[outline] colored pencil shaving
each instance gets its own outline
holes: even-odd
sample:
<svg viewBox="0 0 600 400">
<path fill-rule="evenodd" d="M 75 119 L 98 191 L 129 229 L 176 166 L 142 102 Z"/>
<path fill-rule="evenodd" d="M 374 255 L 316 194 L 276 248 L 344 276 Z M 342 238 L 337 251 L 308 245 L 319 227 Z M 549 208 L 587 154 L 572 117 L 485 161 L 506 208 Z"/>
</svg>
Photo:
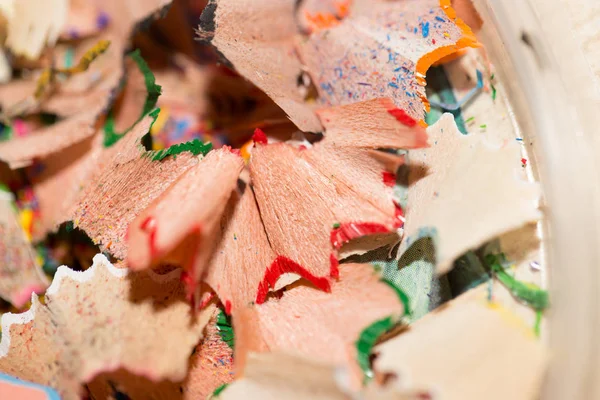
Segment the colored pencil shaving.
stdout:
<svg viewBox="0 0 600 400">
<path fill-rule="evenodd" d="M 485 259 L 487 245 L 541 220 L 539 185 L 529 179 L 531 164 L 513 128 L 483 117 L 507 112 L 502 82 L 495 76 L 475 35 L 483 23 L 469 2 L 442 0 L 197 0 L 74 1 L 34 7 L 28 2 L 0 5 L 8 35 L 0 50 L 26 55 L 28 60 L 7 57 L 0 94 L 3 118 L 0 142 L 0 259 L 0 296 L 5 303 L 0 346 L 0 372 L 19 380 L 0 380 L 0 390 L 21 390 L 32 398 L 156 399 L 243 398 L 401 399 L 454 398 L 535 398 L 546 361 L 544 347 L 508 309 L 523 302 L 541 312 L 549 305 L 547 293 L 510 275 L 497 260 Z M 427 85 L 428 71 L 433 65 L 446 93 L 435 93 Z M 492 281 L 488 287 L 489 269 L 514 297 L 498 295 Z M 516 266 L 533 261 L 513 251 Z M 31 34 L 22 33 L 20 24 L 34 27 Z M 498 381 L 507 382 L 492 394 Z"/>
</svg>

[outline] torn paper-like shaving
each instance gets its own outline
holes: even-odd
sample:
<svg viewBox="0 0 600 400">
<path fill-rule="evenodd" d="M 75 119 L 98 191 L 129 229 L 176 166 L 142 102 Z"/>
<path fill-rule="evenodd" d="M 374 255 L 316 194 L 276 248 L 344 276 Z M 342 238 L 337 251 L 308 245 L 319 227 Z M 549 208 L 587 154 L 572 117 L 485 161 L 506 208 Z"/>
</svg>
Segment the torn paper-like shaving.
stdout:
<svg viewBox="0 0 600 400">
<path fill-rule="evenodd" d="M 0 358 L 5 357 L 9 350 L 11 342 L 10 330 L 9 330 L 12 325 L 24 325 L 32 321 L 35 316 L 36 310 L 39 306 L 39 301 L 34 293 L 32 293 L 31 302 L 32 304 L 29 310 L 25 312 L 16 314 L 10 312 L 3 314 L 1 318 L 2 333 L 2 339 L 0 342 Z"/>
<path fill-rule="evenodd" d="M 108 399 L 113 397 L 116 388 L 126 399 L 180 400 L 198 400 L 205 399 L 220 386 L 233 380 L 233 351 L 230 346 L 221 339 L 216 322 L 216 318 L 222 311 L 215 309 L 210 322 L 205 329 L 205 334 L 203 338 L 194 349 L 189 359 L 189 370 L 185 380 L 178 382 L 167 381 L 153 382 L 142 376 L 132 374 L 127 371 L 120 370 L 101 373 L 86 385 L 93 399 Z"/>
<path fill-rule="evenodd" d="M 471 30 L 459 19 L 447 0 L 414 0 L 404 1 L 358 0 L 344 3 L 338 2 L 324 9 L 339 8 L 335 14 L 308 16 L 313 33 L 309 35 L 302 35 L 294 17 L 297 5 L 293 0 L 261 1 L 236 0 L 230 1 L 212 0 L 201 16 L 200 36 L 209 39 L 236 70 L 263 90 L 285 111 L 299 128 L 308 131 L 319 131 L 320 127 L 314 117 L 314 100 L 323 105 L 338 105 L 356 103 L 383 97 L 392 99 L 395 105 L 415 120 L 422 120 L 428 107 L 424 89 L 426 70 L 436 62 L 467 47 L 475 47 L 479 45 Z M 313 87 L 318 96 L 308 96 L 308 87 Z M 296 15 L 296 19 L 302 21 L 306 17 Z"/>
<path fill-rule="evenodd" d="M 104 255 L 99 254 L 94 257 L 94 261 L 91 267 L 84 271 L 75 271 L 64 265 L 59 267 L 50 286 L 46 291 L 46 295 L 52 295 L 58 293 L 62 282 L 66 277 L 74 281 L 81 283 L 89 282 L 94 276 L 99 265 L 103 265 L 111 274 L 118 278 L 122 278 L 128 275 L 128 270 L 123 268 L 119 269 L 109 262 Z"/>
<path fill-rule="evenodd" d="M 535 221 L 542 217 L 538 207 L 540 192 L 539 184 L 527 181 L 521 163 L 521 149 L 516 141 L 506 141 L 499 146 L 494 147 L 488 144 L 485 137 L 474 133 L 465 135 L 459 132 L 451 114 L 445 114 L 437 123 L 428 129 L 431 147 L 409 151 L 409 169 L 408 207 L 406 211 L 405 236 L 399 255 L 420 237 L 432 236 L 436 250 L 436 268 L 438 273 L 448 272 L 454 260 L 469 250 L 481 245 L 493 237 Z M 468 225 L 463 221 L 475 221 Z"/>
<path fill-rule="evenodd" d="M 37 59 L 47 44 L 51 45 L 55 43 L 66 21 L 69 5 L 68 0 L 51 0 L 40 2 L 36 0 L 6 0 L 0 3 L 0 12 L 7 21 L 7 32 L 6 45 L 14 54 L 24 56 L 30 59 Z"/>
<path fill-rule="evenodd" d="M 404 312 L 404 305 L 395 290 L 381 281 L 379 276 L 369 264 L 341 264 L 339 281 L 334 281 L 331 286 L 331 293 L 325 293 L 300 282 L 288 287 L 280 299 L 271 299 L 263 304 L 249 305 L 239 309 L 237 314 L 232 315 L 236 337 L 235 346 L 236 369 L 243 366 L 249 352 L 266 352 L 283 351 L 305 356 L 324 363 L 347 366 L 355 371 L 355 381 L 359 382 L 358 357 L 357 350 L 354 344 L 365 327 L 383 318 L 393 316 L 396 321 Z"/>
<path fill-rule="evenodd" d="M 46 293 L 44 305 L 40 303 L 36 295 L 32 295 L 32 308 L 23 314 L 5 314 L 2 318 L 3 335 L 0 344 L 0 371 L 26 380 L 56 388 L 65 399 L 77 399 L 81 385 L 100 373 L 123 369 L 156 381 L 164 379 L 181 380 L 186 376 L 189 354 L 202 336 L 203 329 L 214 313 L 214 306 L 192 317 L 190 307 L 184 298 L 184 289 L 179 279 L 179 271 L 174 271 L 164 276 L 158 276 L 152 272 L 136 273 L 114 267 L 103 255 L 97 254 L 90 269 L 82 272 L 73 271 L 64 266 L 59 268 L 52 284 Z"/>
<path fill-rule="evenodd" d="M 445 399 L 484 399 L 496 400 L 511 399 L 522 400 L 536 398 L 548 358 L 543 345 L 536 339 L 531 331 L 521 320 L 498 304 L 488 301 L 487 285 L 482 285 L 467 292 L 412 324 L 411 328 L 377 347 L 378 356 L 374 362 L 375 369 L 381 373 L 391 373 L 404 378 L 397 381 L 402 388 L 421 387 L 436 388 L 434 393 Z"/>
</svg>

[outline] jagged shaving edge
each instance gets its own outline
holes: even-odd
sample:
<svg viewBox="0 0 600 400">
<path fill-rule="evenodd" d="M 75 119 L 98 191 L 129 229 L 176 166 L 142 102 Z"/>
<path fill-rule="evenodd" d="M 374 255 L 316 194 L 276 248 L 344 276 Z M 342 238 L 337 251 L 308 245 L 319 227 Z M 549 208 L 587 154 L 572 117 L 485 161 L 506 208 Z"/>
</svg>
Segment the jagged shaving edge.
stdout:
<svg viewBox="0 0 600 400">
<path fill-rule="evenodd" d="M 80 283 L 90 282 L 93 279 L 99 266 L 103 266 L 113 276 L 117 278 L 122 279 L 129 275 L 129 270 L 125 268 L 117 268 L 102 254 L 100 253 L 94 256 L 92 266 L 84 271 L 76 271 L 71 269 L 65 265 L 59 267 L 51 284 L 46 291 L 45 295 L 54 295 L 59 292 L 62 281 L 67 278 Z M 24 325 L 32 321 L 35 317 L 37 309 L 41 304 L 37 295 L 32 292 L 30 309 L 22 313 L 6 313 L 2 315 L 0 322 L 2 329 L 2 337 L 0 341 L 0 358 L 5 357 L 8 353 L 11 341 L 10 332 L 11 325 Z M 177 269 L 165 274 L 158 274 L 153 271 L 147 271 L 149 277 L 154 281 L 158 283 L 163 283 L 180 278 L 181 270 Z"/>
<path fill-rule="evenodd" d="M 10 336 L 10 327 L 17 324 L 24 325 L 30 322 L 34 319 L 37 309 L 40 303 L 36 294 L 32 292 L 31 304 L 32 302 L 30 309 L 25 312 L 16 314 L 14 313 L 7 313 L 3 314 L 1 319 L 2 335 L 0 343 L 0 358 L 5 357 L 9 352 L 11 339 Z"/>
<path fill-rule="evenodd" d="M 128 273 L 128 269 L 120 269 L 111 264 L 105 256 L 101 254 L 96 254 L 93 259 L 93 263 L 91 267 L 84 271 L 75 271 L 64 265 L 59 267 L 50 286 L 45 293 L 48 295 L 54 295 L 60 290 L 60 286 L 64 278 L 68 277 L 74 281 L 81 283 L 90 281 L 94 276 L 98 265 L 104 265 L 109 272 L 114 276 L 120 278 L 125 277 Z"/>
</svg>

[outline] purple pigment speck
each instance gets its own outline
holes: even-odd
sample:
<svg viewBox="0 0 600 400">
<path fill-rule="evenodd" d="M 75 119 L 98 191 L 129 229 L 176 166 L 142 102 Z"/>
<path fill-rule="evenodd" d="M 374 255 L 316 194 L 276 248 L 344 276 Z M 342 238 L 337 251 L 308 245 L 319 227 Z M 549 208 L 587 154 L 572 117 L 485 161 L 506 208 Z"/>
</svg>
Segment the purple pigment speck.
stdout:
<svg viewBox="0 0 600 400">
<path fill-rule="evenodd" d="M 110 18 L 108 14 L 104 12 L 99 12 L 101 13 L 97 16 L 96 23 L 98 29 L 102 29 L 106 27 L 108 24 L 110 20 Z"/>
<path fill-rule="evenodd" d="M 69 38 L 73 39 L 77 39 L 79 38 L 79 34 L 78 31 L 73 28 L 72 28 L 68 30 L 68 34 Z"/>
</svg>

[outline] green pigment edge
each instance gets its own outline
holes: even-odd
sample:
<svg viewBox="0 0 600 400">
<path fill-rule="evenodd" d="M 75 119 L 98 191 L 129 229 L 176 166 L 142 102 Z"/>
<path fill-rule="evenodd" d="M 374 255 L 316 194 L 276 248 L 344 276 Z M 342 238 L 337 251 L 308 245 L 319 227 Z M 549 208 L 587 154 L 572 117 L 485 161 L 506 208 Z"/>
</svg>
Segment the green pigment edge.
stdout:
<svg viewBox="0 0 600 400">
<path fill-rule="evenodd" d="M 549 307 L 549 295 L 547 291 L 540 288 L 536 285 L 532 283 L 528 283 L 520 281 L 507 273 L 500 263 L 500 257 L 496 255 L 490 254 L 485 257 L 486 262 L 489 266 L 496 277 L 510 292 L 513 296 L 530 307 L 537 311 L 542 311 Z"/>
<path fill-rule="evenodd" d="M 365 328 L 361 333 L 355 344 L 357 351 L 357 362 L 364 374 L 363 383 L 367 383 L 373 376 L 370 357 L 372 350 L 380 336 L 384 334 L 397 325 L 400 319 L 396 316 L 388 316 L 373 323 Z M 406 294 L 392 282 L 386 279 L 381 279 L 381 281 L 393 289 L 403 305 L 404 311 L 403 316 L 411 316 L 410 299 Z"/>
<path fill-rule="evenodd" d="M 222 340 L 232 349 L 234 349 L 235 337 L 231 321 L 231 317 L 226 315 L 222 309 L 218 315 L 216 320 L 217 330 L 218 328 L 218 333 Z"/>
<path fill-rule="evenodd" d="M 410 300 L 407 294 L 398 287 L 391 281 L 387 279 L 382 279 L 381 281 L 386 284 L 395 291 L 396 294 L 402 303 L 403 305 L 404 311 L 404 315 L 407 316 L 411 316 L 412 312 L 410 306 Z"/>
<path fill-rule="evenodd" d="M 218 397 L 227 387 L 229 384 L 227 383 L 225 383 L 221 385 L 214 390 L 211 397 L 214 398 Z"/>
<path fill-rule="evenodd" d="M 111 110 L 108 115 L 104 127 L 104 147 L 110 147 L 116 143 L 140 121 L 145 116 L 155 107 L 162 90 L 161 86 L 156 84 L 155 78 L 151 70 L 141 55 L 139 49 L 136 50 L 129 54 L 129 55 L 134 61 L 143 75 L 147 92 L 147 95 L 141 114 L 134 124 L 121 133 L 116 132 L 114 124 L 115 124 L 113 111 Z"/>
<path fill-rule="evenodd" d="M 212 150 L 212 143 L 208 142 L 203 142 L 197 139 L 192 140 L 187 142 L 173 145 L 167 148 L 159 150 L 146 153 L 149 158 L 153 161 L 160 161 L 169 156 L 175 156 L 181 153 L 186 152 L 190 152 L 194 155 L 205 155 Z"/>
<path fill-rule="evenodd" d="M 357 351 L 357 362 L 364 374 L 363 383 L 365 383 L 373 377 L 373 372 L 371 368 L 371 362 L 370 358 L 371 352 L 377 341 L 380 336 L 388 331 L 396 325 L 397 321 L 394 317 L 390 316 L 379 320 L 366 327 L 361 333 L 355 344 Z"/>
</svg>

